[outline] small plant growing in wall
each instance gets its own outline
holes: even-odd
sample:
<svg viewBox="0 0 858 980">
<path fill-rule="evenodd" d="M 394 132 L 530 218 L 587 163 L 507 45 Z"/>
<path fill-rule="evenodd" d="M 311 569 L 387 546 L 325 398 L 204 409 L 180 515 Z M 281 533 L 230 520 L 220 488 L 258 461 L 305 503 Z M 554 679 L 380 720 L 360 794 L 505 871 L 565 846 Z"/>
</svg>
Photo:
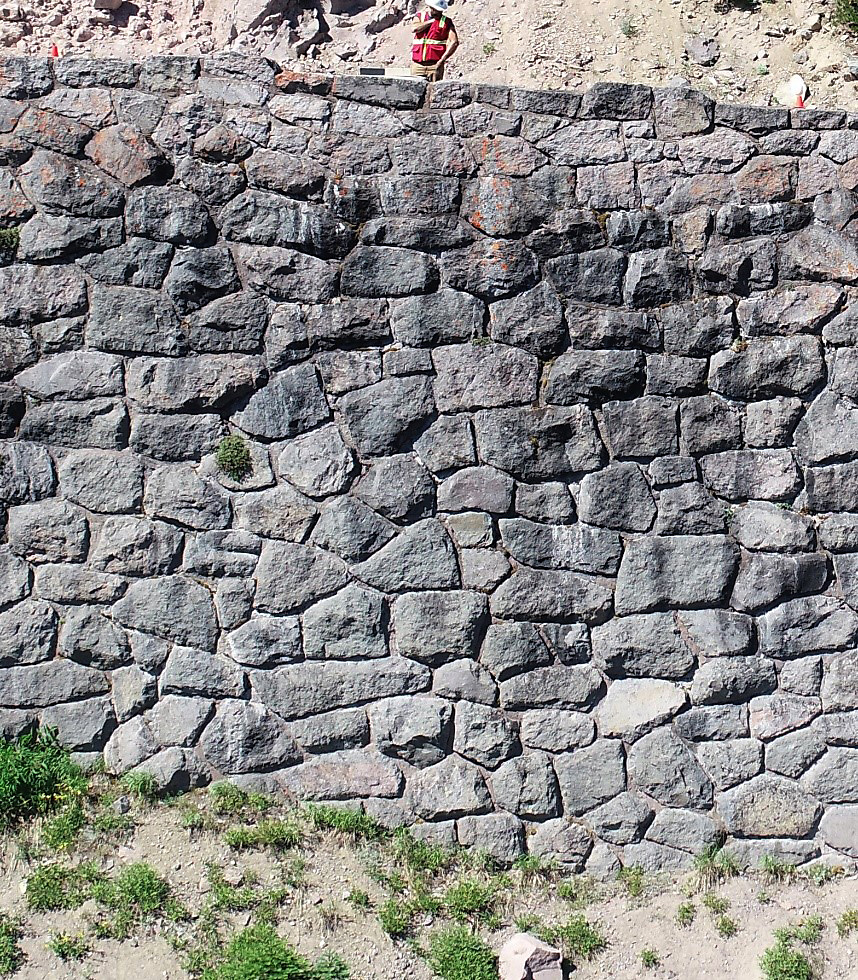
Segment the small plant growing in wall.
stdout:
<svg viewBox="0 0 858 980">
<path fill-rule="evenodd" d="M 216 456 L 216 462 L 219 469 L 232 480 L 239 482 L 247 478 L 252 473 L 252 462 L 249 447 L 243 438 L 238 435 L 230 435 L 223 438 L 217 449 Z"/>
<path fill-rule="evenodd" d="M 20 240 L 20 229 L 16 227 L 11 228 L 0 229 L 0 260 L 8 262 L 13 260 L 16 255 Z"/>
</svg>

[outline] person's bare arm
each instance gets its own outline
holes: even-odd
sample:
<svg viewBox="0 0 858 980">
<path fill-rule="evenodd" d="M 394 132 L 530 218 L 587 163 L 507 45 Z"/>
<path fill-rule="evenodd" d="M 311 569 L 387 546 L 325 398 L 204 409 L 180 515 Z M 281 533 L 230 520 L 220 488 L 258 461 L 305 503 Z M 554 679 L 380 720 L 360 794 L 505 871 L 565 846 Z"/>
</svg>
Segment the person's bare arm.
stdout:
<svg viewBox="0 0 858 980">
<path fill-rule="evenodd" d="M 412 31 L 415 36 L 420 36 L 428 30 L 432 22 L 431 20 L 423 20 L 418 15 L 412 23 Z"/>
<path fill-rule="evenodd" d="M 451 28 L 448 38 L 445 53 L 438 63 L 439 67 L 444 65 L 452 56 L 459 45 L 459 40 L 455 29 Z"/>
</svg>

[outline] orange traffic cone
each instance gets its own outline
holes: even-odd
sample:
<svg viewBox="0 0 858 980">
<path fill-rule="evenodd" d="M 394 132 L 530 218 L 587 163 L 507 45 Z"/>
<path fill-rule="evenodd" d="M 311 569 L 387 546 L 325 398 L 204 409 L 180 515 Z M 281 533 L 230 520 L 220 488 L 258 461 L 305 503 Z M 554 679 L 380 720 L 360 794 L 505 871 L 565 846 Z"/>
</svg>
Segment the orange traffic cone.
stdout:
<svg viewBox="0 0 858 980">
<path fill-rule="evenodd" d="M 53 58 L 59 57 L 59 53 L 57 45 L 55 43 L 51 45 L 49 56 Z"/>
<path fill-rule="evenodd" d="M 797 95 L 794 108 L 799 109 L 804 109 L 805 107 L 804 100 L 801 94 Z"/>
<path fill-rule="evenodd" d="M 793 109 L 805 109 L 805 99 L 809 93 L 808 88 L 803 78 L 799 75 L 795 75 L 789 80 L 788 87 L 789 94 L 793 97 Z"/>
</svg>

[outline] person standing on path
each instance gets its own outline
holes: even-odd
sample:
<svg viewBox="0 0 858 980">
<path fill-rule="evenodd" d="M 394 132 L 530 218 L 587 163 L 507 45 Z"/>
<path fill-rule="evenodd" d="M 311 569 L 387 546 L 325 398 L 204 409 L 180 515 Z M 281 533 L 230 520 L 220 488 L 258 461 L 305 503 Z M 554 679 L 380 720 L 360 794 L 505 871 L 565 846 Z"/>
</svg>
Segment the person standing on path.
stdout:
<svg viewBox="0 0 858 980">
<path fill-rule="evenodd" d="M 445 15 L 449 5 L 447 0 L 427 0 L 428 10 L 417 15 L 412 27 L 414 38 L 412 50 L 412 75 L 423 77 L 431 81 L 442 80 L 445 65 L 460 44 L 453 22 Z"/>
</svg>

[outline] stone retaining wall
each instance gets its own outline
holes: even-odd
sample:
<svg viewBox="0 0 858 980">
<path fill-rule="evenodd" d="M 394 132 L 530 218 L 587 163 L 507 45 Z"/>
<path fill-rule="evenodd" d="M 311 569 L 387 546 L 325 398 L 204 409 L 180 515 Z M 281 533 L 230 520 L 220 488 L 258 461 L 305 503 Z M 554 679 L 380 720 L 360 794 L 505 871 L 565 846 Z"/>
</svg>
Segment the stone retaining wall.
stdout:
<svg viewBox="0 0 858 980">
<path fill-rule="evenodd" d="M 9 736 L 41 721 L 80 754 L 104 753 L 110 771 L 148 770 L 170 790 L 224 775 L 306 799 L 358 800 L 380 820 L 509 857 L 523 848 L 600 872 L 622 863 L 674 869 L 724 834 L 740 860 L 858 853 L 858 325 L 851 303 L 858 280 L 858 115 L 719 105 L 692 90 L 598 85 L 581 95 L 389 79 L 277 77 L 271 64 L 226 57 L 144 62 L 10 59 L 0 64 L 0 224 L 7 227 L 0 275 L 0 727 Z M 218 469 L 214 452 L 228 432 L 245 437 L 253 472 L 236 481 Z"/>
</svg>

